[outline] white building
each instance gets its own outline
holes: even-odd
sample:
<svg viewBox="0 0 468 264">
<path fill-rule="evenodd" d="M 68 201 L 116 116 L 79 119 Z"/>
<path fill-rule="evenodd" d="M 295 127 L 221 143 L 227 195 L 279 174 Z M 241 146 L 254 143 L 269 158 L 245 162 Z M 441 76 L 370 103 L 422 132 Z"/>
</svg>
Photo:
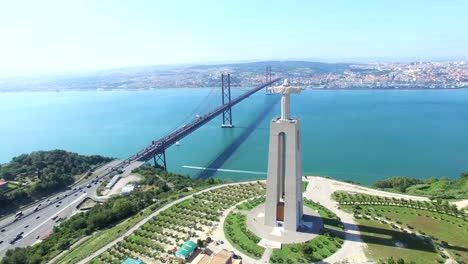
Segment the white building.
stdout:
<svg viewBox="0 0 468 264">
<path fill-rule="evenodd" d="M 111 189 L 120 179 L 120 174 L 119 176 L 118 174 L 114 176 L 106 186 L 107 189 Z"/>
<path fill-rule="evenodd" d="M 132 184 L 128 184 L 121 189 L 121 194 L 127 194 L 133 191 L 134 191 L 135 187 L 136 186 Z"/>
</svg>

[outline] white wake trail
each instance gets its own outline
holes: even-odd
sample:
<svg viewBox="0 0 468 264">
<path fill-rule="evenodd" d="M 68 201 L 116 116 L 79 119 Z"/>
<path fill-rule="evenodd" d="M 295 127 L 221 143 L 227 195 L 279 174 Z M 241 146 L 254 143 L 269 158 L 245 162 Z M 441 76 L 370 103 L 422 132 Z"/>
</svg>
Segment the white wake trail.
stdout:
<svg viewBox="0 0 468 264">
<path fill-rule="evenodd" d="M 243 173 L 250 174 L 265 175 L 268 173 L 264 172 L 252 171 L 241 170 L 223 169 L 209 168 L 205 167 L 193 166 L 184 165 L 183 168 L 193 169 L 202 170 L 217 171 L 224 172 Z"/>
</svg>

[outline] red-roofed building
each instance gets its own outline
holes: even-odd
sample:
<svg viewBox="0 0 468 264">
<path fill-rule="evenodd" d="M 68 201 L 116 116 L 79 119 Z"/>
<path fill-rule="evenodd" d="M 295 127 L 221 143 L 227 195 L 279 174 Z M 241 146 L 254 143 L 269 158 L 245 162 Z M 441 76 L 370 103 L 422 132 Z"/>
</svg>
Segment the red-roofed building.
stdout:
<svg viewBox="0 0 468 264">
<path fill-rule="evenodd" d="M 4 190 L 8 189 L 8 181 L 7 183 L 4 179 L 0 179 L 0 190 Z"/>
</svg>

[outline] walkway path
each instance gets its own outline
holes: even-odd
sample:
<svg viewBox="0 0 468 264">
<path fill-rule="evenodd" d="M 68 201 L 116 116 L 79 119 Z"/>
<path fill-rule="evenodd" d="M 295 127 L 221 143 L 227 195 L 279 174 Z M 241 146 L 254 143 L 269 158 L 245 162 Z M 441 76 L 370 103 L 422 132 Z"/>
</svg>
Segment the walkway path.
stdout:
<svg viewBox="0 0 468 264">
<path fill-rule="evenodd" d="M 307 189 L 304 193 L 304 197 L 308 198 L 319 203 L 332 211 L 339 217 L 340 217 L 346 228 L 346 238 L 341 249 L 331 256 L 323 260 L 324 263 L 334 263 L 340 261 L 346 260 L 352 263 L 364 263 L 369 262 L 364 252 L 366 246 L 360 238 L 360 233 L 352 215 L 338 209 L 337 203 L 331 199 L 331 194 L 337 190 L 364 193 L 372 195 L 420 200 L 427 200 L 427 198 L 398 194 L 390 193 L 360 186 L 320 177 L 309 176 L 304 180 L 309 181 Z M 358 239 L 351 239 L 351 237 L 356 237 L 357 235 Z"/>
<path fill-rule="evenodd" d="M 127 236 L 131 235 L 134 232 L 148 221 L 163 211 L 176 204 L 183 201 L 193 197 L 193 195 L 201 194 L 202 193 L 216 189 L 232 185 L 242 184 L 248 182 L 237 182 L 239 183 L 224 184 L 212 187 L 205 189 L 193 194 L 184 197 L 174 201 L 162 207 L 143 219 L 138 223 L 126 232 L 105 246 L 101 248 L 84 259 L 77 263 L 84 264 L 90 262 L 94 258 L 105 252 L 107 250 L 121 241 Z"/>
<path fill-rule="evenodd" d="M 224 223 L 227 216 L 231 212 L 236 209 L 237 205 L 242 203 L 246 201 L 245 200 L 236 204 L 224 211 L 216 229 L 212 232 L 211 236 L 214 242 L 220 240 L 224 242 L 223 244 L 217 245 L 211 245 L 210 244 L 209 249 L 213 250 L 213 252 L 218 252 L 223 249 L 227 249 L 226 250 L 235 252 L 236 254 L 242 258 L 242 263 L 245 264 L 254 264 L 258 263 L 258 260 L 256 260 L 246 255 L 233 247 L 226 238 L 224 234 Z"/>
<path fill-rule="evenodd" d="M 261 261 L 260 259 L 260 263 L 269 263 L 269 260 L 273 250 L 272 248 L 266 248 L 263 255 L 262 256 Z"/>
</svg>

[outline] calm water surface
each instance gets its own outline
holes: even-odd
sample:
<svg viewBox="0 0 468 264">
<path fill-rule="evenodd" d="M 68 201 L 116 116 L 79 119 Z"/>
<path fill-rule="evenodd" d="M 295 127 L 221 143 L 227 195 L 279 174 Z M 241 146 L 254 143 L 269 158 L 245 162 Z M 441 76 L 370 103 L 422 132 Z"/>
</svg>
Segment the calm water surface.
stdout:
<svg viewBox="0 0 468 264">
<path fill-rule="evenodd" d="M 340 179 L 348 179 L 364 183 L 371 183 L 378 179 L 397 175 L 424 178 L 431 176 L 441 176 L 458 177 L 459 173 L 468 170 L 468 89 L 454 90 L 418 90 L 414 91 L 356 90 L 306 90 L 301 95 L 292 97 L 292 114 L 302 119 L 303 169 L 305 174 L 329 176 Z M 162 89 L 150 91 L 142 91 L 34 93 L 0 93 L 0 163 L 8 162 L 13 156 L 37 150 L 60 148 L 85 154 L 99 154 L 121 158 L 126 158 L 168 131 L 181 126 L 196 115 L 205 113 L 220 103 L 219 91 L 212 89 Z M 198 176 L 204 171 L 192 167 L 220 168 L 229 171 L 217 172 L 216 176 L 237 181 L 265 177 L 268 146 L 268 129 L 271 118 L 280 114 L 279 96 L 267 96 L 260 92 L 233 108 L 234 129 L 220 129 L 221 117 L 215 119 L 181 141 L 179 146 L 172 146 L 167 153 L 169 171 Z M 242 91 L 236 90 L 234 97 Z"/>
</svg>

